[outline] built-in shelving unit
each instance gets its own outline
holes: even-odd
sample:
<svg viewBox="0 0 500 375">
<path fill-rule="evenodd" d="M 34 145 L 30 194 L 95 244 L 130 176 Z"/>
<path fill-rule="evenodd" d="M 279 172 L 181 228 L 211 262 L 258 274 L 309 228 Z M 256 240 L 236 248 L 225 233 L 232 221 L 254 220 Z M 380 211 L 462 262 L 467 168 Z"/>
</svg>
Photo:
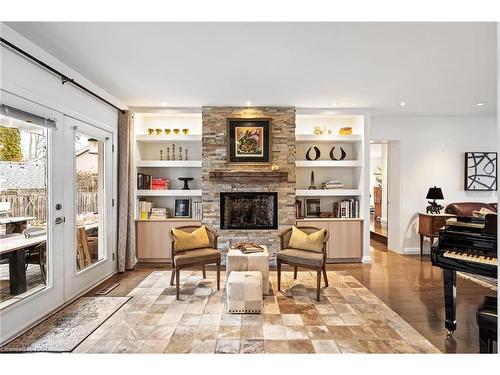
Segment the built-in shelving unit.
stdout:
<svg viewBox="0 0 500 375">
<path fill-rule="evenodd" d="M 362 167 L 362 160 L 343 160 L 339 161 L 327 160 L 319 160 L 315 161 L 303 160 L 297 160 L 295 163 L 296 167 L 312 168 L 331 167 L 347 167 L 345 168 L 354 167 Z"/>
<path fill-rule="evenodd" d="M 296 189 L 296 196 L 301 197 L 356 197 L 361 195 L 361 189 Z"/>
<path fill-rule="evenodd" d="M 201 149 L 202 136 L 201 131 L 201 110 L 195 111 L 149 109 L 136 111 L 134 115 L 135 147 L 134 153 L 135 157 L 135 174 L 140 173 L 156 177 L 168 179 L 168 190 L 143 190 L 135 189 L 135 198 L 138 207 L 139 201 L 145 200 L 153 203 L 155 207 L 164 207 L 169 208 L 172 216 L 175 216 L 175 198 L 190 198 L 192 202 L 200 202 L 202 194 L 201 189 L 202 160 Z M 183 190 L 184 182 L 179 180 L 180 176 L 194 178 L 189 183 L 190 190 Z M 139 220 L 140 215 L 136 206 L 136 219 Z M 165 129 L 170 129 L 170 134 L 166 134 Z M 175 158 L 171 151 L 175 148 Z M 161 134 L 157 134 L 157 129 L 161 130 Z M 178 150 L 182 146 L 182 155 Z M 183 222 L 190 219 L 182 218 Z M 175 134 L 174 129 L 180 130 Z M 186 161 L 186 149 L 188 153 Z"/>
</svg>

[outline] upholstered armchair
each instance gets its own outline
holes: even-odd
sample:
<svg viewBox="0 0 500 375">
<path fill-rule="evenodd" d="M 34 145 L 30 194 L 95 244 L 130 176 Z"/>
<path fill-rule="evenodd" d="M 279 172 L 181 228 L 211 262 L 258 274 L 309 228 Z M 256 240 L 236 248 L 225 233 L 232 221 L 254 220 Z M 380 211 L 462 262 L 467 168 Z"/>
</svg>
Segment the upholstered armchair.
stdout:
<svg viewBox="0 0 500 375">
<path fill-rule="evenodd" d="M 196 245 L 196 239 L 191 239 L 181 233 L 191 234 L 202 227 L 198 226 L 182 226 L 171 229 L 173 269 L 171 275 L 170 285 L 173 286 L 174 278 L 176 282 L 176 297 L 179 301 L 180 270 L 187 268 L 201 266 L 203 274 L 203 278 L 206 278 L 206 274 L 205 265 L 210 264 L 216 264 L 217 272 L 217 290 L 220 290 L 220 275 L 221 253 L 217 247 L 217 242 L 218 234 L 211 228 L 205 227 L 208 238 L 208 242 L 205 241 L 199 242 L 199 246 Z M 181 240 L 184 242 L 181 247 Z M 181 236 L 185 238 L 180 239 Z M 188 243 L 186 247 L 186 242 Z"/>
<path fill-rule="evenodd" d="M 326 246 L 329 236 L 329 232 L 325 230 L 322 242 L 322 247 L 321 251 L 313 251 L 291 248 L 289 243 L 292 233 L 292 227 L 279 234 L 280 240 L 280 246 L 281 250 L 277 253 L 277 275 L 278 289 L 280 292 L 281 284 L 281 264 L 283 263 L 294 267 L 294 279 L 296 279 L 298 267 L 316 270 L 317 272 L 317 301 L 320 301 L 321 274 L 323 273 L 326 288 L 328 285 L 328 280 L 325 266 L 326 262 Z M 296 227 L 307 234 L 310 234 L 322 230 L 319 228 L 306 226 Z"/>
</svg>

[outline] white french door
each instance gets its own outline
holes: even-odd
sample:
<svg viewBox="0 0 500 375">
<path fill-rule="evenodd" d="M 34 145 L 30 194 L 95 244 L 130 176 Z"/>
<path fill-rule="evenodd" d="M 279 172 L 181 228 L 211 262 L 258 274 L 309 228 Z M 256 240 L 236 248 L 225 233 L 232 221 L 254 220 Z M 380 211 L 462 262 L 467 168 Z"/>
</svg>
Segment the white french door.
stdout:
<svg viewBox="0 0 500 375">
<path fill-rule="evenodd" d="M 3 141 L 2 174 L 0 182 L 3 203 L 8 215 L 14 220 L 19 220 L 26 216 L 30 217 L 28 226 L 36 231 L 26 236 L 24 224 L 22 228 L 3 229 L 10 232 L 2 235 L 0 249 L 4 260 L 12 261 L 14 254 L 17 258 L 17 264 L 8 267 L 8 275 L 11 288 L 0 305 L 0 343 L 5 342 L 22 330 L 35 322 L 58 306 L 64 303 L 64 254 L 63 249 L 65 208 L 63 204 L 64 184 L 63 164 L 64 156 L 64 118 L 60 113 L 1 90 L 2 126 L 4 132 L 17 134 L 18 141 L 13 141 L 10 145 Z M 33 255 L 35 263 L 31 265 L 28 259 Z M 45 271 L 45 278 L 42 277 L 42 266 Z M 9 147 L 15 153 L 8 152 Z"/>
<path fill-rule="evenodd" d="M 65 206 L 69 208 L 65 221 L 65 298 L 70 299 L 112 274 L 114 270 L 114 257 L 113 252 L 115 230 L 113 208 L 113 161 L 112 152 L 113 134 L 109 132 L 70 117 L 65 117 L 66 130 L 65 139 L 65 155 L 72 155 L 66 159 L 65 169 L 67 177 L 65 181 Z"/>
</svg>

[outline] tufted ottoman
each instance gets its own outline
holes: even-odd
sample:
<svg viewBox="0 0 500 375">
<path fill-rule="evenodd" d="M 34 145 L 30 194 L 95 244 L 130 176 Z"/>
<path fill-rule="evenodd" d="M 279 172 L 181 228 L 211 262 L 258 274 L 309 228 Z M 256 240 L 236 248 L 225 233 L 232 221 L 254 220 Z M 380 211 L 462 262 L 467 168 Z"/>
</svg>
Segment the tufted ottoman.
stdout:
<svg viewBox="0 0 500 375">
<path fill-rule="evenodd" d="M 229 274 L 226 288 L 228 312 L 231 313 L 260 313 L 262 306 L 262 276 L 260 271 L 234 271 Z"/>
<path fill-rule="evenodd" d="M 236 249 L 229 249 L 226 260 L 226 276 L 228 277 L 232 271 L 259 271 L 262 275 L 262 288 L 264 296 L 269 294 L 269 254 L 266 245 L 261 245 L 265 251 L 262 252 L 246 254 Z"/>
</svg>

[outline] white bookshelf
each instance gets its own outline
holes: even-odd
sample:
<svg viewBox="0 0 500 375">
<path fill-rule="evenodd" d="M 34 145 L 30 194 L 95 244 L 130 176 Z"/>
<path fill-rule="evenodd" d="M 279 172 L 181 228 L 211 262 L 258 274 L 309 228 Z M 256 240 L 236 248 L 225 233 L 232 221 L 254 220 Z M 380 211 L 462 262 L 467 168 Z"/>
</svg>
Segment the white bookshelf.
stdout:
<svg viewBox="0 0 500 375">
<path fill-rule="evenodd" d="M 296 133 L 296 142 L 331 142 L 346 143 L 359 142 L 363 140 L 363 135 L 361 134 L 342 135 L 334 134 L 328 134 L 320 135 L 312 134 Z"/>
<path fill-rule="evenodd" d="M 314 161 L 304 160 L 296 160 L 295 163 L 296 167 L 303 168 L 317 168 L 340 167 L 338 168 L 346 167 L 344 168 L 361 167 L 362 165 L 362 160 L 342 160 L 338 161 L 328 160 L 318 160 Z"/>
<path fill-rule="evenodd" d="M 299 197 L 350 197 L 348 198 L 361 196 L 361 189 L 310 189 L 312 190 L 306 189 L 296 189 L 296 196 Z"/>
<path fill-rule="evenodd" d="M 169 188 L 165 190 L 143 190 L 135 189 L 135 199 L 137 203 L 141 200 L 153 202 L 155 207 L 168 207 L 173 217 L 174 215 L 175 198 L 189 198 L 192 202 L 200 202 L 202 194 L 201 187 L 202 164 L 201 145 L 202 138 L 201 131 L 202 118 L 201 111 L 164 111 L 160 109 L 148 109 L 147 111 L 134 113 L 135 148 L 134 153 L 136 175 L 141 173 L 155 177 L 167 178 L 169 182 Z M 184 182 L 178 179 L 182 177 L 190 177 L 194 179 L 188 183 L 191 190 L 183 190 Z M 180 129 L 179 134 L 174 134 L 173 129 Z M 171 154 L 175 146 L 175 160 Z M 188 134 L 183 134 L 182 129 L 188 129 Z M 155 129 L 160 129 L 162 133 L 157 135 Z M 149 129 L 154 129 L 154 134 L 149 134 Z M 165 134 L 165 129 L 170 129 L 170 134 Z M 182 155 L 179 154 L 179 147 L 182 147 Z M 136 211 L 136 220 L 140 215 Z M 188 159 L 185 153 L 188 149 Z M 180 160 L 181 155 L 184 160 Z"/>
</svg>

